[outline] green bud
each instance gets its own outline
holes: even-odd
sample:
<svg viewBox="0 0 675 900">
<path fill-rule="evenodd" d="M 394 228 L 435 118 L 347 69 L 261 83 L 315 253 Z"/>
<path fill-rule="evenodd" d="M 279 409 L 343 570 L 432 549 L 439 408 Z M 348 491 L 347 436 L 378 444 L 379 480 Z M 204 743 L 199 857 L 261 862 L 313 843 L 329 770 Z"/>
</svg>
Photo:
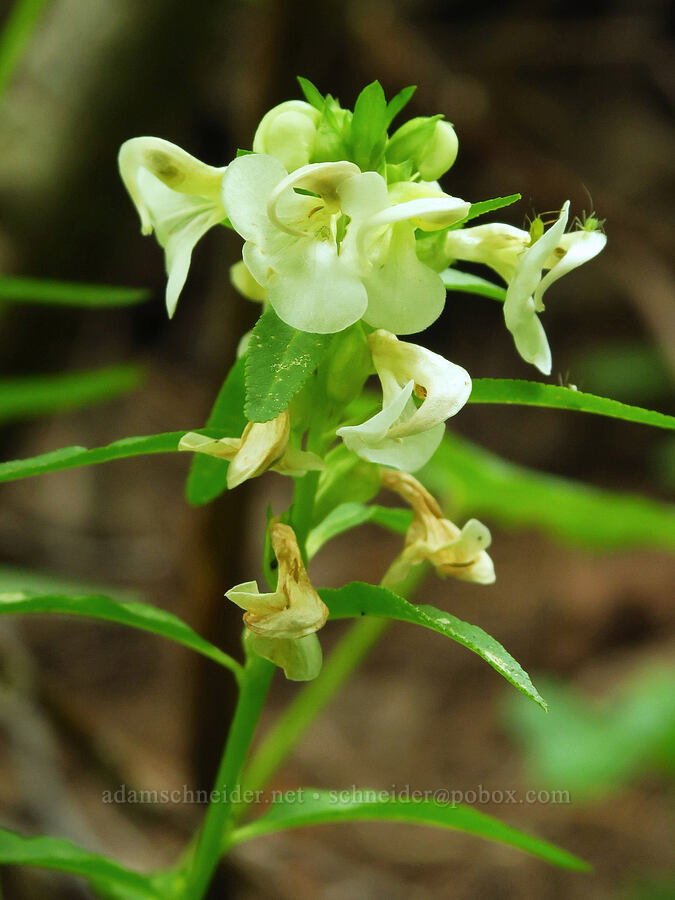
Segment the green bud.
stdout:
<svg viewBox="0 0 675 900">
<path fill-rule="evenodd" d="M 362 327 L 358 323 L 336 335 L 323 368 L 327 396 L 329 400 L 344 407 L 359 395 L 368 376 L 373 370 L 370 350 Z"/>
<path fill-rule="evenodd" d="M 254 136 L 253 149 L 254 153 L 264 153 L 279 159 L 289 172 L 308 164 L 312 157 L 320 112 L 304 101 L 292 100 L 280 104 L 268 112 L 262 119 Z"/>
<path fill-rule="evenodd" d="M 387 145 L 386 158 L 388 163 L 398 164 L 411 160 L 424 181 L 435 181 L 451 168 L 456 159 L 458 151 L 458 140 L 452 125 L 436 117 L 417 117 L 405 123 L 393 134 Z"/>
</svg>

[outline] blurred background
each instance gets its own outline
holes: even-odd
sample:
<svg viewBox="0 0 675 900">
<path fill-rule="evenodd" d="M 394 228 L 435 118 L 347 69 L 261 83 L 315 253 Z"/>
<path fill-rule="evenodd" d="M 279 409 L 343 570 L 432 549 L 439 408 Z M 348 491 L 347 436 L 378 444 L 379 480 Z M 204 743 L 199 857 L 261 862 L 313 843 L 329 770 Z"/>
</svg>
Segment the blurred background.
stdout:
<svg viewBox="0 0 675 900">
<path fill-rule="evenodd" d="M 554 382 L 669 412 L 675 344 L 672 270 L 675 77 L 666 0 L 468 4 L 427 0 L 328 0 L 322 3 L 191 0 L 47 0 L 0 99 L 0 271 L 4 274 L 148 288 L 146 303 L 92 310 L 0 299 L 0 392 L 14 379 L 115 368 L 118 379 L 105 402 L 40 416 L 5 415 L 0 424 L 0 456 L 10 460 L 73 444 L 96 446 L 124 436 L 200 427 L 257 309 L 233 293 L 227 274 L 241 247 L 236 234 L 214 229 L 198 246 L 176 317 L 165 318 L 163 256 L 153 240 L 144 239 L 115 169 L 118 146 L 130 136 L 164 136 L 215 166 L 250 146 L 256 123 L 269 106 L 300 95 L 294 77 L 301 73 L 350 107 L 362 86 L 377 77 L 389 96 L 407 84 L 418 84 L 408 115 L 444 113 L 460 134 L 460 156 L 443 183 L 448 192 L 474 201 L 521 191 L 522 202 L 502 212 L 517 227 L 534 211 L 557 209 L 569 197 L 575 215 L 593 209 L 607 221 L 608 247 L 600 257 L 551 289 L 545 323 L 554 352 Z M 553 702 L 550 716 L 527 706 L 483 661 L 432 633 L 398 625 L 317 722 L 275 780 L 276 788 L 364 786 L 502 790 L 569 790 L 571 803 L 484 804 L 480 809 L 564 846 L 594 863 L 591 876 L 561 872 L 507 848 L 452 833 L 392 826 L 335 826 L 279 834 L 243 845 L 231 855 L 211 896 L 221 898 L 591 898 L 666 898 L 675 892 L 668 813 L 674 742 L 672 651 L 673 566 L 658 535 L 675 479 L 675 445 L 666 432 L 620 421 L 544 409 L 470 406 L 452 422 L 453 431 L 519 468 L 503 468 L 492 454 L 479 464 L 536 491 L 535 469 L 557 476 L 550 499 L 516 515 L 498 490 L 459 492 L 457 472 L 448 471 L 444 503 L 462 518 L 478 514 L 491 529 L 498 583 L 490 589 L 428 579 L 417 597 L 483 627 L 509 649 Z M 83 622 L 8 618 L 0 623 L 0 817 L 3 825 L 27 832 L 61 834 L 144 869 L 172 862 L 204 812 L 197 805 L 103 804 L 105 789 L 209 787 L 234 701 L 232 679 L 209 662 L 149 635 Z M 0 589 L 67 581 L 143 598 L 180 615 L 209 639 L 238 654 L 240 615 L 221 596 L 232 584 L 257 577 L 266 504 L 281 510 L 289 495 L 286 481 L 270 474 L 201 510 L 187 506 L 182 492 L 189 459 L 167 454 L 4 484 L 0 490 Z M 493 300 L 453 293 L 427 344 L 480 377 L 537 378 L 518 357 Z M 323 551 L 312 568 L 313 583 L 334 586 L 351 579 L 379 580 L 400 539 L 365 528 Z M 91 897 L 80 884 L 50 872 L 3 870 L 0 879 L 8 900 Z M 277 678 L 263 724 L 269 724 L 297 689 Z M 327 650 L 343 630 L 331 624 L 321 635 Z M 558 527 L 558 513 L 574 523 L 578 504 L 581 527 Z M 584 493 L 577 481 L 608 493 Z"/>
</svg>

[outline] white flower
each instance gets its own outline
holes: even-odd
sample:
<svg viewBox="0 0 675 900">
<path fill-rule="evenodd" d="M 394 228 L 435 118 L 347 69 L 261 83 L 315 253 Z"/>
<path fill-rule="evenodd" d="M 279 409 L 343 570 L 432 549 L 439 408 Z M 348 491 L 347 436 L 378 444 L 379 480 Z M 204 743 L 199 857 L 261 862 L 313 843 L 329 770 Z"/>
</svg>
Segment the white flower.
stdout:
<svg viewBox="0 0 675 900">
<path fill-rule="evenodd" d="M 227 473 L 227 485 L 230 490 L 247 480 L 256 477 L 269 469 L 288 475 L 300 476 L 311 470 L 320 470 L 324 468 L 323 462 L 316 454 L 300 450 L 289 444 L 290 430 L 290 418 L 287 410 L 266 423 L 248 423 L 240 438 L 227 438 L 215 439 L 190 431 L 182 437 L 179 444 L 179 450 L 203 453 L 230 461 Z"/>
<path fill-rule="evenodd" d="M 411 567 L 429 561 L 441 577 L 451 576 L 463 580 L 481 584 L 492 584 L 495 580 L 494 564 L 486 551 L 492 541 L 489 530 L 476 519 L 470 519 L 461 530 L 453 523 L 444 517 L 436 501 L 420 483 L 409 474 L 384 470 L 382 474 L 383 486 L 398 493 L 413 509 L 414 516 L 406 535 L 404 550 L 390 571 L 389 578 L 392 584 L 404 579 Z"/>
<path fill-rule="evenodd" d="M 245 611 L 244 623 L 250 632 L 254 649 L 261 655 L 284 668 L 287 677 L 292 680 L 310 680 L 318 675 L 322 659 L 320 646 L 315 633 L 326 623 L 329 611 L 312 586 L 305 568 L 293 529 L 284 524 L 273 522 L 270 527 L 270 540 L 278 562 L 277 586 L 274 592 L 260 593 L 256 581 L 239 584 L 226 592 L 226 596 Z"/>
<path fill-rule="evenodd" d="M 154 229 L 159 244 L 164 248 L 167 276 L 166 303 L 169 316 L 173 315 L 181 291 L 185 283 L 194 246 L 209 229 L 226 218 L 221 198 L 221 184 L 226 167 L 217 168 L 204 164 L 170 142 L 154 137 L 138 137 L 125 142 L 120 149 L 118 161 L 121 176 L 127 190 L 139 213 L 143 234 L 151 234 Z"/>
<path fill-rule="evenodd" d="M 423 347 L 400 341 L 393 334 L 379 329 L 368 337 L 374 365 L 382 386 L 383 395 L 382 410 L 361 425 L 340 427 L 337 432 L 348 448 L 366 460 L 406 471 L 416 471 L 430 459 L 443 437 L 446 419 L 456 414 L 466 402 L 471 392 L 471 378 L 465 370 Z M 412 398 L 413 393 L 423 400 L 418 408 Z"/>
<path fill-rule="evenodd" d="M 565 234 L 569 210 L 569 200 L 564 205 L 557 221 L 533 243 L 529 232 L 502 224 L 486 225 L 448 232 L 445 249 L 449 256 L 459 259 L 486 264 L 495 270 L 508 284 L 504 310 L 505 323 L 513 335 L 517 350 L 524 360 L 533 364 L 545 375 L 549 375 L 552 367 L 551 352 L 545 332 L 537 314 L 544 310 L 543 296 L 547 288 L 557 279 L 598 255 L 606 244 L 606 236 L 599 230 L 582 229 Z"/>
<path fill-rule="evenodd" d="M 233 226 L 245 240 L 243 260 L 258 284 L 267 290 L 269 302 L 283 321 L 300 330 L 321 333 L 339 332 L 363 317 L 368 324 L 403 334 L 423 330 L 441 314 L 446 293 L 439 276 L 416 258 L 414 229 L 421 224 L 440 229 L 464 217 L 469 207 L 464 201 L 445 195 L 426 196 L 393 205 L 384 179 L 375 172 L 362 173 L 351 161 L 306 164 L 289 175 L 278 159 L 262 154 L 249 154 L 232 161 L 223 180 L 223 202 Z"/>
</svg>

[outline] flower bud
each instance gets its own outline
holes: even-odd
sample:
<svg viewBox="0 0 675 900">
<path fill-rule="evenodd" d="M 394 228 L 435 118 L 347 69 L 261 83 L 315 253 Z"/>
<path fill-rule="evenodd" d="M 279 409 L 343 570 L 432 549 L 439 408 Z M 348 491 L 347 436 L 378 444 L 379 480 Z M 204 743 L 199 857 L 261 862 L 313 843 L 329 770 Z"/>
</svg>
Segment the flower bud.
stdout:
<svg viewBox="0 0 675 900">
<path fill-rule="evenodd" d="M 435 181 L 451 168 L 456 159 L 458 151 L 458 142 L 456 134 L 451 124 L 437 118 L 417 117 L 403 124 L 392 136 L 387 145 L 386 158 L 388 163 L 402 163 L 406 160 L 412 160 L 416 169 L 424 181 Z"/>
<path fill-rule="evenodd" d="M 230 281 L 234 288 L 244 297 L 249 300 L 257 302 L 263 302 L 267 300 L 267 291 L 253 277 L 243 260 L 240 260 L 231 266 L 230 271 Z"/>
<path fill-rule="evenodd" d="M 265 114 L 256 131 L 253 142 L 253 152 L 266 154 L 277 158 L 289 172 L 308 164 L 311 160 L 320 112 L 304 101 L 293 100 L 281 103 Z"/>
</svg>

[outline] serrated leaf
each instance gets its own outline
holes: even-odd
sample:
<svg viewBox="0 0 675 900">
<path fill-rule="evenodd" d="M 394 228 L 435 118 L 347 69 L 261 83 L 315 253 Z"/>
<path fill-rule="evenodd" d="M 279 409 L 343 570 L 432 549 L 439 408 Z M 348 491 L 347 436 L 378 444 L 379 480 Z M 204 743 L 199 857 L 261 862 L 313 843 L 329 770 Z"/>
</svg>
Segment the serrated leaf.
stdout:
<svg viewBox="0 0 675 900">
<path fill-rule="evenodd" d="M 500 643 L 477 626 L 464 622 L 451 614 L 427 605 L 414 605 L 392 591 L 382 587 L 358 582 L 354 582 L 338 589 L 324 589 L 318 592 L 330 611 L 330 619 L 357 618 L 363 615 L 371 615 L 416 624 L 437 632 L 459 643 L 482 658 L 516 688 L 546 710 L 547 705 L 532 683 L 528 675 Z"/>
<path fill-rule="evenodd" d="M 345 796 L 345 790 L 328 791 L 311 788 L 302 788 L 294 792 L 294 797 L 273 802 L 266 813 L 254 821 L 234 831 L 229 841 L 234 844 L 272 833 L 292 828 L 333 823 L 366 822 L 395 822 L 451 829 L 474 835 L 514 847 L 562 868 L 584 871 L 590 868 L 587 863 L 563 849 L 513 828 L 492 817 L 464 805 L 450 803 L 451 791 L 435 791 L 435 798 L 415 799 L 394 795 L 385 798 L 382 791 L 355 788 Z"/>
<path fill-rule="evenodd" d="M 393 120 L 403 109 L 408 103 L 417 89 L 416 86 L 409 86 L 404 88 L 398 93 L 388 102 L 386 112 L 386 128 L 390 126 Z"/>
<path fill-rule="evenodd" d="M 218 430 L 220 437 L 239 437 L 246 425 L 246 418 L 244 414 L 245 388 L 245 357 L 240 357 L 229 372 L 219 392 L 207 422 L 207 428 Z M 197 453 L 192 462 L 186 485 L 186 498 L 191 505 L 199 506 L 210 502 L 226 490 L 229 463 L 224 460 Z"/>
<path fill-rule="evenodd" d="M 250 421 L 265 422 L 274 418 L 284 411 L 312 373 L 327 351 L 332 336 L 299 331 L 292 328 L 282 321 L 270 306 L 259 319 L 252 333 L 248 347 L 245 379 L 246 383 L 246 397 L 245 414 Z"/>
<path fill-rule="evenodd" d="M 119 601 L 101 595 L 80 596 L 22 591 L 0 593 L 0 615 L 35 614 L 59 614 L 85 617 L 112 622 L 152 633 L 174 641 L 202 655 L 235 672 L 239 671 L 240 665 L 232 658 L 202 638 L 178 617 L 157 607 L 135 601 Z"/>
<path fill-rule="evenodd" d="M 30 866 L 68 873 L 86 878 L 92 883 L 118 890 L 127 900 L 160 900 L 161 895 L 155 888 L 149 878 L 126 869 L 117 863 L 104 857 L 91 853 L 78 847 L 66 839 L 51 837 L 23 837 L 6 829 L 0 829 L 0 865 L 13 865 Z"/>
<path fill-rule="evenodd" d="M 503 302 L 506 296 L 506 290 L 500 286 L 496 285 L 489 281 L 478 276 L 452 268 L 448 268 L 439 274 L 447 290 L 476 294 Z"/>
<path fill-rule="evenodd" d="M 303 93 L 308 103 L 321 112 L 324 110 L 324 97 L 312 82 L 306 78 L 301 76 L 297 76 L 297 79 Z"/>
<path fill-rule="evenodd" d="M 524 380 L 486 378 L 473 380 L 471 402 L 482 404 L 508 404 L 543 407 L 578 411 L 615 418 L 669 430 L 675 429 L 675 417 L 663 413 L 626 404 L 605 397 L 601 397 L 571 388 Z"/>
<path fill-rule="evenodd" d="M 375 524 L 400 534 L 405 533 L 411 521 L 412 515 L 410 511 L 405 509 L 391 508 L 354 502 L 348 502 L 342 504 L 334 509 L 310 532 L 307 542 L 307 554 L 310 559 L 329 541 L 335 537 L 368 522 Z"/>
<path fill-rule="evenodd" d="M 80 408 L 104 402 L 131 391 L 140 385 L 142 371 L 138 366 L 122 365 L 84 372 L 42 376 L 13 377 L 0 380 L 0 423 Z"/>
<path fill-rule="evenodd" d="M 3 276 L 0 280 L 0 301 L 95 308 L 125 306 L 138 303 L 151 296 L 148 290 L 142 289 L 57 281 L 53 280 Z"/>
<path fill-rule="evenodd" d="M 353 117 L 351 124 L 351 144 L 353 160 L 359 167 L 363 171 L 377 167 L 381 159 L 384 149 L 388 124 L 387 119 L 387 105 L 383 89 L 378 81 L 374 81 L 363 89 L 356 100 Z"/>
</svg>

